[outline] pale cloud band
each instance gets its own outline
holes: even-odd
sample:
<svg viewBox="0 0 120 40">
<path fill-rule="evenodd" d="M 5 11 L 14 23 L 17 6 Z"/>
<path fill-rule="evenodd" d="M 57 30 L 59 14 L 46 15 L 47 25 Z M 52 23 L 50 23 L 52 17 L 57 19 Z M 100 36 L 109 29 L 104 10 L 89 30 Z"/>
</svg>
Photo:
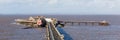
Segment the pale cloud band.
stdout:
<svg viewBox="0 0 120 40">
<path fill-rule="evenodd" d="M 59 12 L 65 12 L 64 10 L 68 10 L 69 11 L 65 11 L 67 12 L 71 11 L 76 12 L 77 11 L 78 12 L 78 10 L 82 10 L 80 11 L 79 12 L 85 11 L 89 11 L 93 10 L 94 12 L 94 10 L 99 12 L 100 11 L 106 10 L 109 11 L 116 11 L 120 10 L 120 6 L 119 3 L 120 5 L 120 0 L 0 0 L 0 7 L 1 5 L 0 9 L 4 9 L 5 10 L 0 10 L 1 13 L 4 13 L 8 11 L 9 14 L 9 12 L 14 13 L 14 12 L 13 12 L 10 10 L 14 10 L 12 11 L 17 10 L 19 10 L 15 12 L 15 13 L 20 13 L 18 12 L 20 11 L 21 13 L 21 10 L 24 10 L 23 13 L 27 13 L 29 11 L 33 12 L 32 13 L 36 12 L 40 13 L 43 12 L 41 13 L 46 13 L 47 10 L 49 12 L 47 13 L 52 12 L 56 12 L 54 13 Z M 17 9 L 15 9 L 13 8 L 17 7 L 16 8 Z M 21 8 L 17 8 L 18 7 L 19 7 Z M 55 11 L 56 10 L 58 11 Z M 73 11 L 74 10 L 76 11 Z"/>
</svg>

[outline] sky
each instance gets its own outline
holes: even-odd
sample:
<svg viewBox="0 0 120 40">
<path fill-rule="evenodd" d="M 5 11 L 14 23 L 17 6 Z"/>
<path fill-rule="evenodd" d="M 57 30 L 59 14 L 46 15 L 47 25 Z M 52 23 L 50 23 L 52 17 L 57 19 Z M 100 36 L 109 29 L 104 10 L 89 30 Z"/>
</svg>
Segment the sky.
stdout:
<svg viewBox="0 0 120 40">
<path fill-rule="evenodd" d="M 120 14 L 120 10 L 119 12 L 120 8 L 120 0 L 0 0 L 0 14 L 73 14 L 71 15 L 76 14 L 81 14 L 79 15 L 86 14 L 116 14 L 116 15 Z"/>
</svg>

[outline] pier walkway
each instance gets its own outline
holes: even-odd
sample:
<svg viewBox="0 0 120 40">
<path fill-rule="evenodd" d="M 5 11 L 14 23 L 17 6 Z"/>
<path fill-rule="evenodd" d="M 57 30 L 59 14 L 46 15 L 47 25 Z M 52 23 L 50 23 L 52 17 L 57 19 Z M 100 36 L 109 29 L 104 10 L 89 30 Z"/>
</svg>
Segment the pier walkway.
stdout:
<svg viewBox="0 0 120 40">
<path fill-rule="evenodd" d="M 47 28 L 46 33 L 47 33 L 46 36 L 47 40 L 63 40 L 67 38 L 63 38 L 69 36 L 70 35 L 64 32 L 66 31 L 63 31 L 67 29 L 64 29 L 64 30 L 61 28 L 54 27 L 56 26 L 51 22 L 49 22 L 48 24 L 47 22 L 46 30 Z M 66 24 L 69 23 L 71 23 L 73 26 L 74 23 L 78 23 L 80 26 L 81 23 L 85 23 L 85 25 L 90 24 L 95 25 L 93 24 L 97 24 L 101 26 L 108 26 L 110 24 L 108 22 L 104 21 L 98 21 L 100 22 L 94 21 L 88 21 L 82 22 L 84 21 L 80 22 L 76 22 L 68 21 L 63 22 Z M 73 38 L 69 37 L 68 40 L 69 38 L 69 40 Z M 66 34 L 67 36 L 65 36 Z M 58 31 L 58 29 L 59 29 L 59 30 Z M 61 33 L 60 34 L 60 32 L 61 32 Z M 64 34 L 64 35 L 63 36 L 63 34 Z M 72 35 L 73 35 L 73 34 L 72 33 Z M 79 34 L 78 33 L 78 35 L 79 35 Z"/>
<path fill-rule="evenodd" d="M 48 23 L 48 25 L 46 26 L 47 30 L 46 33 L 47 31 L 47 36 L 46 34 L 47 40 L 65 40 L 63 38 L 65 37 L 61 34 L 60 33 L 52 22 Z"/>
</svg>

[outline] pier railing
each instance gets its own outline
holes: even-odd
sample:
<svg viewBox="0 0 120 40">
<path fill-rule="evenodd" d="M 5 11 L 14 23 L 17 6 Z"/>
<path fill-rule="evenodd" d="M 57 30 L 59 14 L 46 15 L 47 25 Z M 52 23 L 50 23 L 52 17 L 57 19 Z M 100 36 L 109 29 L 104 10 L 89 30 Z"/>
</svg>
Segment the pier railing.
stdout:
<svg viewBox="0 0 120 40">
<path fill-rule="evenodd" d="M 65 40 L 63 38 L 64 36 L 60 34 L 60 33 L 52 22 L 48 22 L 50 23 L 46 23 L 48 24 L 47 27 L 47 40 Z"/>
<path fill-rule="evenodd" d="M 96 25 L 96 24 L 100 26 L 106 26 L 111 25 L 106 21 L 63 21 L 65 24 L 70 23 L 73 25 L 74 23 L 78 23 L 79 25 L 84 23 L 85 25 L 89 24 Z"/>
</svg>

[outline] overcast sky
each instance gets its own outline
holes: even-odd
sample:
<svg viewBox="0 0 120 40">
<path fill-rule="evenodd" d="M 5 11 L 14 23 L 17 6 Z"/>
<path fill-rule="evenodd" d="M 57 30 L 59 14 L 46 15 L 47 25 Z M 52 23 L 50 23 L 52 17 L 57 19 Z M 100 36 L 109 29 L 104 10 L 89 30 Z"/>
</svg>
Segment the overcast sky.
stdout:
<svg viewBox="0 0 120 40">
<path fill-rule="evenodd" d="M 32 14 L 59 14 L 57 13 L 62 14 L 120 14 L 120 0 L 0 0 L 0 13 L 3 14 L 17 14 L 15 13 L 22 14 L 29 14 L 27 13 Z"/>
</svg>

